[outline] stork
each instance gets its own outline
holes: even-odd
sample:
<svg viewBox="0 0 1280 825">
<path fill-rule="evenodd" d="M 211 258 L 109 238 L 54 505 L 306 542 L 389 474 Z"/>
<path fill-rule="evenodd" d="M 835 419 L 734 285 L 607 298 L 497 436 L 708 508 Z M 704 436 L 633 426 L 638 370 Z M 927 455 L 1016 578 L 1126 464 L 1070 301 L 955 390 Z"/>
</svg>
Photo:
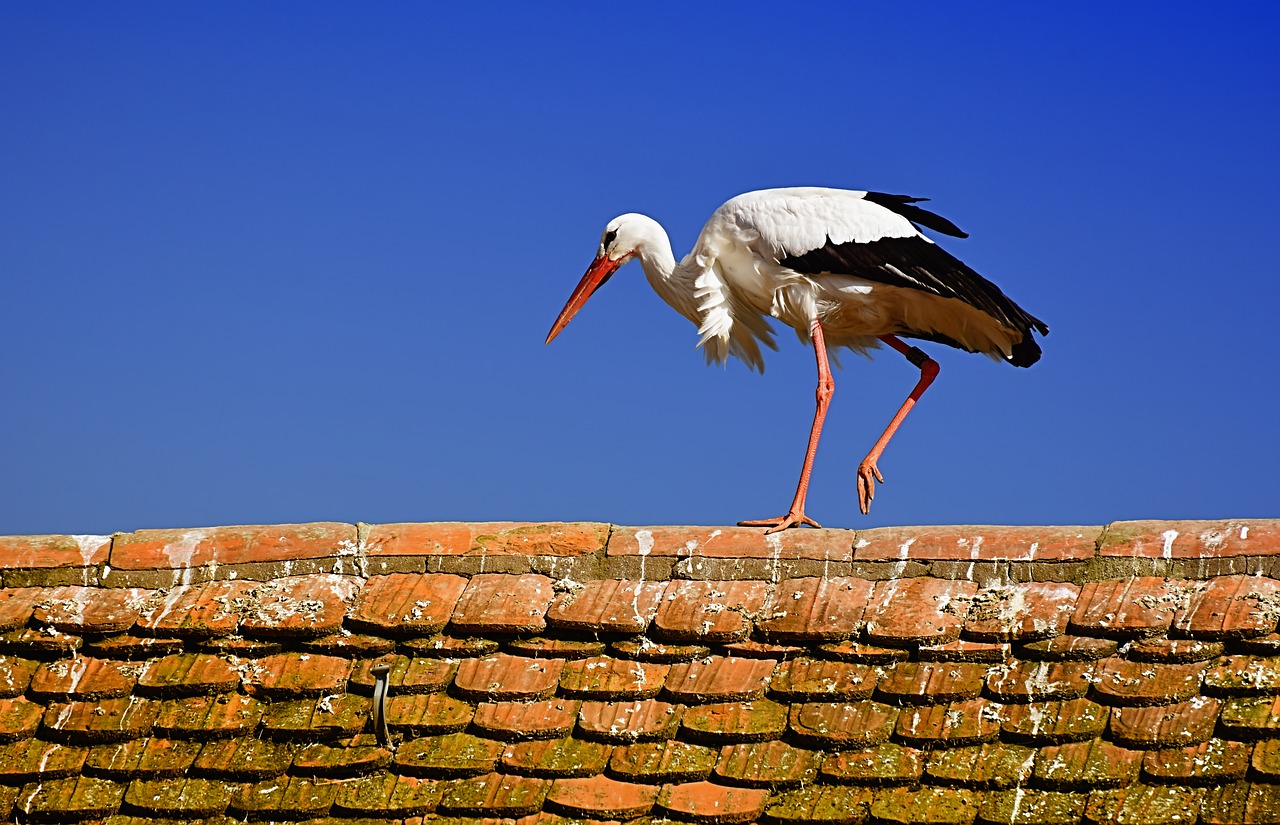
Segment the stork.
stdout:
<svg viewBox="0 0 1280 825">
<path fill-rule="evenodd" d="M 738 523 L 743 526 L 762 526 L 773 532 L 800 525 L 820 526 L 805 514 L 806 496 L 820 434 L 834 389 L 828 350 L 843 347 L 865 356 L 884 343 L 920 369 L 920 379 L 857 469 L 857 494 L 861 513 L 868 514 L 877 482 L 885 482 L 877 464 L 888 442 L 938 374 L 938 362 L 901 338 L 919 339 L 987 355 L 1019 367 L 1030 367 L 1042 356 L 1032 331 L 1046 336 L 1049 327 L 1014 303 L 997 287 L 926 237 L 920 227 L 960 238 L 968 236 L 946 219 L 915 204 L 927 199 L 873 192 L 811 187 L 759 190 L 732 198 L 713 212 L 689 254 L 677 264 L 666 232 L 653 218 L 631 212 L 607 223 L 595 257 L 546 336 L 548 345 L 617 269 L 633 259 L 639 260 L 651 286 L 667 303 L 697 326 L 707 363 L 723 363 L 731 354 L 756 371 L 764 371 L 761 345 L 776 349 L 769 316 L 793 328 L 803 343 L 811 342 L 816 355 L 818 378 L 815 413 L 797 489 L 786 516 Z"/>
</svg>

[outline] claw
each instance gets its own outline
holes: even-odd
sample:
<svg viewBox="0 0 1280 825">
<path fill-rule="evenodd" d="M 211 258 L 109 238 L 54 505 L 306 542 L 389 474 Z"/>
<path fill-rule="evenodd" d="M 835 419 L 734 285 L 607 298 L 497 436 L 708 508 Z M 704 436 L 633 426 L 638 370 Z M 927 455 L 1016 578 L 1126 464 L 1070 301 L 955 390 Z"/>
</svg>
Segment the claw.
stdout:
<svg viewBox="0 0 1280 825">
<path fill-rule="evenodd" d="M 791 511 L 785 516 L 767 519 L 742 521 L 738 522 L 738 526 L 753 527 L 768 527 L 764 534 L 770 534 L 793 527 L 806 525 L 818 528 L 822 526 L 801 512 Z"/>
<path fill-rule="evenodd" d="M 875 494 L 875 484 L 877 480 L 884 484 L 884 479 L 875 462 L 865 461 L 860 465 L 857 472 L 857 485 L 859 506 L 862 514 L 867 515 Z"/>
</svg>

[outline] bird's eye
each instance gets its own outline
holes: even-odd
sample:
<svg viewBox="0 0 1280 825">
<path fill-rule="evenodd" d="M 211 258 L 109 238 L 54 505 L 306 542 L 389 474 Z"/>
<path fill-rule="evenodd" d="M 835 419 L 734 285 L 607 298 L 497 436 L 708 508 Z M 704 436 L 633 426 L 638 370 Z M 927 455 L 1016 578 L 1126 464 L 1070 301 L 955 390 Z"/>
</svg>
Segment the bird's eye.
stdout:
<svg viewBox="0 0 1280 825">
<path fill-rule="evenodd" d="M 608 230 L 603 239 L 603 244 L 606 249 L 613 243 L 617 235 L 617 230 Z"/>
</svg>

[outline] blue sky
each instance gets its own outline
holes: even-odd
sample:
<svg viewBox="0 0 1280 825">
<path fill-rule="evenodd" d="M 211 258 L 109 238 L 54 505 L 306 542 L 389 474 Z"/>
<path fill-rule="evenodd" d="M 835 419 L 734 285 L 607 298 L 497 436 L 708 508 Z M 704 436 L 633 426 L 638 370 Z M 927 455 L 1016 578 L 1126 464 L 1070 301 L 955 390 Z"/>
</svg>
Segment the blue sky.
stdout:
<svg viewBox="0 0 1280 825">
<path fill-rule="evenodd" d="M 549 348 L 541 342 L 613 215 L 640 210 L 664 222 L 681 256 L 715 206 L 741 191 L 780 185 L 824 185 L 920 195 L 972 236 L 943 244 L 1052 326 L 1042 362 L 1026 371 L 933 345 L 943 373 L 881 460 L 886 479 L 868 518 L 856 513 L 854 469 L 916 378 L 899 356 L 845 357 L 814 474 L 809 513 L 827 526 L 951 523 L 1099 523 L 1122 518 L 1280 517 L 1278 349 L 1280 61 L 1275 4 L 784 4 L 315 4 L 6 4 L 0 8 L 0 312 L 0 533 L 105 532 L 153 527 L 304 521 L 557 520 L 718 524 L 782 514 L 794 488 L 813 405 L 813 355 L 786 329 L 764 375 L 703 366 L 694 328 L 652 294 L 637 264 L 620 271 Z"/>
</svg>

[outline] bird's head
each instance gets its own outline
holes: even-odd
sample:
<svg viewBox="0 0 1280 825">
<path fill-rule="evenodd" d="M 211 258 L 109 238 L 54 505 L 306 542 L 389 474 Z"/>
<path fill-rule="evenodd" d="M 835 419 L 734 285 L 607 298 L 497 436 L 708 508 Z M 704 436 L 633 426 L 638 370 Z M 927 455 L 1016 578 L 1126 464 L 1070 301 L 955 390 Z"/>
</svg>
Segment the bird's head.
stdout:
<svg viewBox="0 0 1280 825">
<path fill-rule="evenodd" d="M 628 213 L 614 219 L 608 223 L 602 235 L 596 256 L 560 313 L 547 336 L 545 343 L 549 344 L 569 322 L 597 289 L 601 286 L 622 266 L 638 255 L 642 255 L 655 229 L 661 234 L 661 228 L 652 218 L 634 213 Z"/>
</svg>

